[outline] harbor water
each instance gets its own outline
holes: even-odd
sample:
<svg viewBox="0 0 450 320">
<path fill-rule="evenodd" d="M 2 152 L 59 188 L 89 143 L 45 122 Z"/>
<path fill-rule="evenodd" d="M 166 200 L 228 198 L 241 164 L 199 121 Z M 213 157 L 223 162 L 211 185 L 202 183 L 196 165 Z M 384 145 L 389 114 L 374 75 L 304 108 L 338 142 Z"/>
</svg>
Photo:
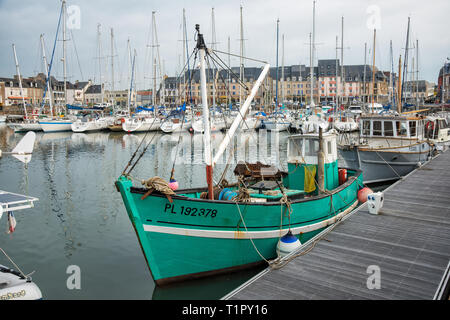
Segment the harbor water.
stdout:
<svg viewBox="0 0 450 320">
<path fill-rule="evenodd" d="M 142 141 L 141 149 L 148 144 L 148 149 L 131 174 L 137 182 L 157 175 L 168 180 L 174 163 L 175 177 L 181 188 L 200 187 L 206 185 L 203 157 L 203 135 L 186 133 L 166 135 L 161 133 L 136 134 L 116 133 L 106 131 L 86 134 L 68 132 L 54 133 L 37 133 L 31 162 L 26 165 L 10 156 L 4 155 L 0 160 L 0 190 L 18 193 L 39 198 L 34 208 L 16 212 L 17 227 L 14 233 L 8 234 L 6 217 L 0 219 L 0 245 L 26 275 L 34 271 L 31 277 L 41 290 L 44 299 L 219 299 L 260 271 L 262 268 L 176 284 L 161 288 L 155 286 L 134 230 L 127 214 L 121 198 L 113 185 Z M 274 164 L 286 171 L 286 159 L 287 133 L 272 133 L 261 130 L 238 134 L 215 168 L 214 181 L 219 181 L 227 162 L 231 163 L 224 177 L 230 182 L 235 181 L 233 170 L 237 162 L 241 160 Z M 2 124 L 0 128 L 0 150 L 11 151 L 23 136 Z M 219 132 L 212 135 L 213 152 L 224 137 L 224 133 Z M 79 268 L 79 288 L 73 286 L 74 268 Z M 13 267 L 5 257 L 0 255 L 0 264 Z"/>
</svg>

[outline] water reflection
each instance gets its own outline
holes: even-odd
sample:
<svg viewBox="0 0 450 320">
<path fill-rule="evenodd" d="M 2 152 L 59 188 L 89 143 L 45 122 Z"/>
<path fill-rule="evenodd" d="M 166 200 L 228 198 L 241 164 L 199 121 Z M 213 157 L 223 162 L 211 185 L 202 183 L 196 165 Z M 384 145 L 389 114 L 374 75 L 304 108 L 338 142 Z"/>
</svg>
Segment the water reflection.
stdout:
<svg viewBox="0 0 450 320">
<path fill-rule="evenodd" d="M 7 158 L 0 159 L 0 189 L 32 195 L 39 198 L 36 207 L 16 216 L 18 227 L 12 236 L 0 232 L 0 242 L 4 248 L 11 252 L 27 270 L 36 270 L 34 278 L 48 299 L 218 299 L 255 274 L 255 270 L 160 288 L 155 288 L 137 238 L 122 201 L 114 186 L 114 182 L 121 173 L 136 150 L 140 146 L 136 156 L 139 157 L 143 148 L 148 148 L 131 174 L 139 179 L 145 179 L 157 175 L 168 180 L 173 166 L 180 188 L 200 187 L 205 185 L 205 168 L 203 162 L 203 135 L 186 133 L 177 134 L 145 133 L 131 134 L 110 132 L 82 133 L 61 132 L 57 133 L 37 133 L 33 158 L 26 168 L 18 161 Z M 214 179 L 218 181 L 228 159 L 233 163 L 224 176 L 229 182 L 234 181 L 233 168 L 237 162 L 243 160 L 285 165 L 286 155 L 286 134 L 273 134 L 262 130 L 258 132 L 244 132 L 234 137 L 215 168 Z M 77 292 L 66 289 L 67 266 L 73 264 L 80 266 L 82 273 L 82 290 Z M 0 149 L 11 150 L 23 136 L 3 126 L 0 130 Z M 212 134 L 212 148 L 215 153 L 220 143 L 225 137 L 225 133 L 220 132 Z"/>
</svg>

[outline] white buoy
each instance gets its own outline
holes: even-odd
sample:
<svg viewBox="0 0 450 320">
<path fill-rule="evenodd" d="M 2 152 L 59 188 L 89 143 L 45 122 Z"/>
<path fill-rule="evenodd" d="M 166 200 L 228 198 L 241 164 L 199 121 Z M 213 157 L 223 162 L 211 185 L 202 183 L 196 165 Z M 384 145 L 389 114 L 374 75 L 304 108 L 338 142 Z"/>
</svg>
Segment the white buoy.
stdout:
<svg viewBox="0 0 450 320">
<path fill-rule="evenodd" d="M 290 230 L 289 231 L 286 235 L 285 235 L 279 239 L 276 250 L 277 254 L 279 257 L 283 257 L 294 251 L 300 247 L 301 243 L 297 237 L 292 234 Z"/>
<path fill-rule="evenodd" d="M 31 281 L 31 278 L 25 279 L 17 272 L 0 265 L 0 279 L 3 284 L 0 288 L 0 300 L 38 300 L 42 299 L 42 294 L 39 288 L 35 283 Z"/>
</svg>

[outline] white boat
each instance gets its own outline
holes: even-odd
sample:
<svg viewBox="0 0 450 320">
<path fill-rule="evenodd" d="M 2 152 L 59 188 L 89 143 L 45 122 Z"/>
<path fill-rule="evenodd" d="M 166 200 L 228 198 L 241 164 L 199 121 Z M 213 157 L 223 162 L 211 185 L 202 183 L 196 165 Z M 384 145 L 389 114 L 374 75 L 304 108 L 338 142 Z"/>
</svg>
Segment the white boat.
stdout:
<svg viewBox="0 0 450 320">
<path fill-rule="evenodd" d="M 42 294 L 39 288 L 36 284 L 31 281 L 31 278 L 26 278 L 18 272 L 12 269 L 7 268 L 4 266 L 0 265 L 0 300 L 38 300 L 42 299 Z"/>
<path fill-rule="evenodd" d="M 0 115 L 0 123 L 6 122 L 6 115 Z"/>
<path fill-rule="evenodd" d="M 450 146 L 450 130 L 448 122 L 446 118 L 442 116 L 438 115 L 439 116 L 430 116 L 426 117 L 425 124 L 425 138 L 429 140 L 433 144 L 435 145 L 438 151 L 446 151 Z"/>
<path fill-rule="evenodd" d="M 319 133 L 319 127 L 322 128 L 323 132 L 326 132 L 329 128 L 330 127 L 329 122 L 316 115 L 311 115 L 304 118 L 301 122 L 301 128 L 304 134 L 311 133 Z"/>
<path fill-rule="evenodd" d="M 357 131 L 359 128 L 358 124 L 353 118 L 344 116 L 342 117 L 337 117 L 334 122 L 334 128 L 340 132 L 350 132 Z"/>
<path fill-rule="evenodd" d="M 72 131 L 72 129 L 71 124 L 75 121 L 67 118 L 61 118 L 59 119 L 47 119 L 39 120 L 39 124 L 40 124 L 43 131 L 46 132 L 57 132 L 68 131 Z"/>
<path fill-rule="evenodd" d="M 280 132 L 288 130 L 291 125 L 291 122 L 289 118 L 285 113 L 280 112 L 276 112 L 272 114 L 264 121 L 265 128 L 269 131 Z"/>
<path fill-rule="evenodd" d="M 211 129 L 211 132 L 215 132 L 219 131 L 227 129 L 226 128 L 226 124 L 224 119 L 222 118 L 212 118 L 211 121 L 210 125 Z M 197 119 L 192 121 L 192 128 L 195 134 L 196 133 L 202 133 L 204 132 L 203 119 Z"/>
<path fill-rule="evenodd" d="M 162 122 L 160 126 L 161 131 L 165 133 L 183 132 L 188 130 L 191 126 L 186 121 L 183 123 L 182 119 L 175 118 L 173 119 L 166 119 L 166 121 Z"/>
<path fill-rule="evenodd" d="M 15 133 L 16 132 L 20 132 L 37 131 L 42 131 L 42 128 L 38 120 L 24 120 L 24 121 L 18 122 L 12 122 L 7 124 L 9 128 L 13 129 Z"/>
<path fill-rule="evenodd" d="M 90 119 L 82 118 L 84 119 L 79 119 L 72 123 L 71 126 L 71 130 L 74 132 L 87 132 L 98 131 L 103 130 L 108 128 L 108 122 L 106 118 Z"/>
<path fill-rule="evenodd" d="M 130 133 L 131 132 L 138 132 L 155 131 L 159 130 L 161 125 L 161 121 L 159 118 L 155 117 L 150 117 L 138 118 L 133 117 L 129 118 L 125 118 L 122 123 L 122 127 L 123 131 Z"/>
</svg>

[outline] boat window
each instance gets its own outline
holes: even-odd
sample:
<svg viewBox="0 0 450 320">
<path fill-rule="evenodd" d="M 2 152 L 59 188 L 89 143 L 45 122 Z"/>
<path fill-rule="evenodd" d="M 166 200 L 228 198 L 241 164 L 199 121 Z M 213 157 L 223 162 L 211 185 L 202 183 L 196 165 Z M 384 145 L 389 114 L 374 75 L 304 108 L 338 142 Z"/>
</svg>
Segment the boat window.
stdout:
<svg viewBox="0 0 450 320">
<path fill-rule="evenodd" d="M 390 121 L 385 121 L 384 124 L 384 135 L 390 137 L 394 136 L 393 127 L 392 122 Z"/>
<path fill-rule="evenodd" d="M 381 136 L 382 134 L 382 122 L 380 121 L 373 121 L 373 135 L 376 136 Z"/>
<path fill-rule="evenodd" d="M 291 139 L 292 143 L 290 143 L 290 156 L 295 157 L 301 156 L 302 155 L 302 151 L 303 139 Z"/>
<path fill-rule="evenodd" d="M 406 136 L 407 134 L 407 126 L 406 122 L 404 122 L 396 121 L 396 124 L 397 136 Z"/>
<path fill-rule="evenodd" d="M 332 145 L 331 141 L 328 141 L 327 144 L 327 152 L 328 154 L 332 154 Z"/>
<path fill-rule="evenodd" d="M 310 140 L 305 140 L 305 156 L 316 156 L 318 151 L 319 151 L 319 144 L 318 140 L 314 140 L 308 139 Z"/>
<path fill-rule="evenodd" d="M 363 130 L 362 134 L 365 136 L 369 136 L 370 134 L 370 120 L 364 120 L 363 123 Z"/>
<path fill-rule="evenodd" d="M 416 131 L 417 122 L 415 121 L 409 121 L 410 135 L 411 137 L 415 137 L 417 132 Z"/>
<path fill-rule="evenodd" d="M 446 128 L 447 126 L 446 121 L 444 120 L 439 120 L 439 128 L 442 129 Z"/>
</svg>

